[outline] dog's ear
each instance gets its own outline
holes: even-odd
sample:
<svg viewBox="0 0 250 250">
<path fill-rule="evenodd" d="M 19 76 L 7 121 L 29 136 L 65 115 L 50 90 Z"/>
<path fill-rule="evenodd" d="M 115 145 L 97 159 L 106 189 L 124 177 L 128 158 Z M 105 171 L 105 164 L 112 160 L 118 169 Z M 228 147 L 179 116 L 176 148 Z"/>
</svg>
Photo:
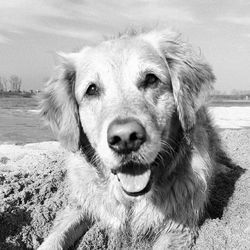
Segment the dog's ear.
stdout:
<svg viewBox="0 0 250 250">
<path fill-rule="evenodd" d="M 181 40 L 180 34 L 170 31 L 162 31 L 164 32 L 155 31 L 145 35 L 145 39 L 152 44 L 166 61 L 169 71 L 171 79 L 174 97 L 180 121 L 185 132 L 188 131 L 192 128 L 196 121 L 196 113 L 203 104 L 204 104 L 209 93 L 212 88 L 212 83 L 216 80 L 211 68 L 199 54 L 198 56 L 189 44 Z"/>
<path fill-rule="evenodd" d="M 57 136 L 62 145 L 69 150 L 74 152 L 79 148 L 80 130 L 80 124 L 78 112 L 78 107 L 75 99 L 74 90 L 75 80 L 76 76 L 75 63 L 75 54 L 66 54 L 60 53 L 58 55 L 60 62 L 55 71 L 54 74 L 48 82 L 46 87 L 44 91 L 41 95 L 40 106 L 40 113 L 43 118 L 48 121 L 53 131 Z"/>
</svg>

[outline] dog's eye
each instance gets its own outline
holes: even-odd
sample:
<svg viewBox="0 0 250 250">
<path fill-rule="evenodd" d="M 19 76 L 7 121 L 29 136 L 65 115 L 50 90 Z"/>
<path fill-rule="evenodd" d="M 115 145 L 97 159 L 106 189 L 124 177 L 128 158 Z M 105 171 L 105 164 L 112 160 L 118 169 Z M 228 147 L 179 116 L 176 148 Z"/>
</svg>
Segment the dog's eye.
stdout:
<svg viewBox="0 0 250 250">
<path fill-rule="evenodd" d="M 91 84 L 90 84 L 86 91 L 86 95 L 91 96 L 95 96 L 99 94 L 99 89 L 97 85 L 93 83 Z"/>
<path fill-rule="evenodd" d="M 159 81 L 159 80 L 154 74 L 150 73 L 146 75 L 144 82 L 144 86 L 147 87 L 155 87 Z"/>
</svg>

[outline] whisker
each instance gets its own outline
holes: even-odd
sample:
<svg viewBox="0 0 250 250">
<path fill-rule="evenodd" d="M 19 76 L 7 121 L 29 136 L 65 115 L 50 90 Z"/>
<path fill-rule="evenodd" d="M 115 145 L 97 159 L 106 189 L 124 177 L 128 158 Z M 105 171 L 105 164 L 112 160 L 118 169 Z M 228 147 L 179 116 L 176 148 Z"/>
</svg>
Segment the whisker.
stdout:
<svg viewBox="0 0 250 250">
<path fill-rule="evenodd" d="M 163 145 L 162 151 L 168 154 L 172 157 L 174 157 L 175 150 L 173 148 L 167 141 L 163 140 L 161 140 L 161 144 Z"/>
</svg>

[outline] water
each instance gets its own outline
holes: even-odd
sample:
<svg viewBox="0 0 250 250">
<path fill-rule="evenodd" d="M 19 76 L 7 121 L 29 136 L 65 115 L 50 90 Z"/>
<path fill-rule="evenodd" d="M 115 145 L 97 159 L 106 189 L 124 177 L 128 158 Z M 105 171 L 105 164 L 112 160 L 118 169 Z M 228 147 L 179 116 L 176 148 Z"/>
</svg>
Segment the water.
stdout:
<svg viewBox="0 0 250 250">
<path fill-rule="evenodd" d="M 26 98 L 14 97 L 6 98 L 2 97 L 4 98 L 0 98 L 0 144 L 7 143 L 23 144 L 33 142 L 49 141 L 56 140 L 49 128 L 45 126 L 43 121 L 40 118 L 38 114 L 37 100 L 34 98 Z"/>
<path fill-rule="evenodd" d="M 0 100 L 0 144 L 7 143 L 23 144 L 33 142 L 50 141 L 56 139 L 49 128 L 45 126 L 43 121 L 39 118 L 38 111 L 37 102 L 35 98 L 23 98 L 17 97 L 5 98 L 1 97 Z M 215 103 L 217 104 L 210 107 L 210 113 L 213 118 L 215 123 L 218 127 L 223 129 L 228 128 L 233 129 L 250 128 L 250 103 L 236 102 L 231 102 L 229 103 Z"/>
</svg>

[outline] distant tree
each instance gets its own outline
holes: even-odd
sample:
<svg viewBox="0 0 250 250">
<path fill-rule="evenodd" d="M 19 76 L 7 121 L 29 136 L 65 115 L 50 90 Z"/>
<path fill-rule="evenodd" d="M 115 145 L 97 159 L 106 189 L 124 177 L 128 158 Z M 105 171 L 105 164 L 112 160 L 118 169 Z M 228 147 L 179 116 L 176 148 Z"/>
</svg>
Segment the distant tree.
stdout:
<svg viewBox="0 0 250 250">
<path fill-rule="evenodd" d="M 18 92 L 20 91 L 22 82 L 21 78 L 19 78 L 19 77 L 15 75 L 11 75 L 9 79 L 10 85 L 10 87 L 11 91 Z"/>
<path fill-rule="evenodd" d="M 8 80 L 4 77 L 2 77 L 2 83 L 4 87 L 4 91 L 7 91 L 8 89 L 8 85 L 7 87 Z"/>
<path fill-rule="evenodd" d="M 0 77 L 0 91 L 7 91 L 7 82 L 8 82 L 6 78 L 4 77 Z"/>
<path fill-rule="evenodd" d="M 1 81 L 1 76 L 0 79 L 0 91 L 3 91 L 4 89 L 3 85 Z"/>
</svg>

